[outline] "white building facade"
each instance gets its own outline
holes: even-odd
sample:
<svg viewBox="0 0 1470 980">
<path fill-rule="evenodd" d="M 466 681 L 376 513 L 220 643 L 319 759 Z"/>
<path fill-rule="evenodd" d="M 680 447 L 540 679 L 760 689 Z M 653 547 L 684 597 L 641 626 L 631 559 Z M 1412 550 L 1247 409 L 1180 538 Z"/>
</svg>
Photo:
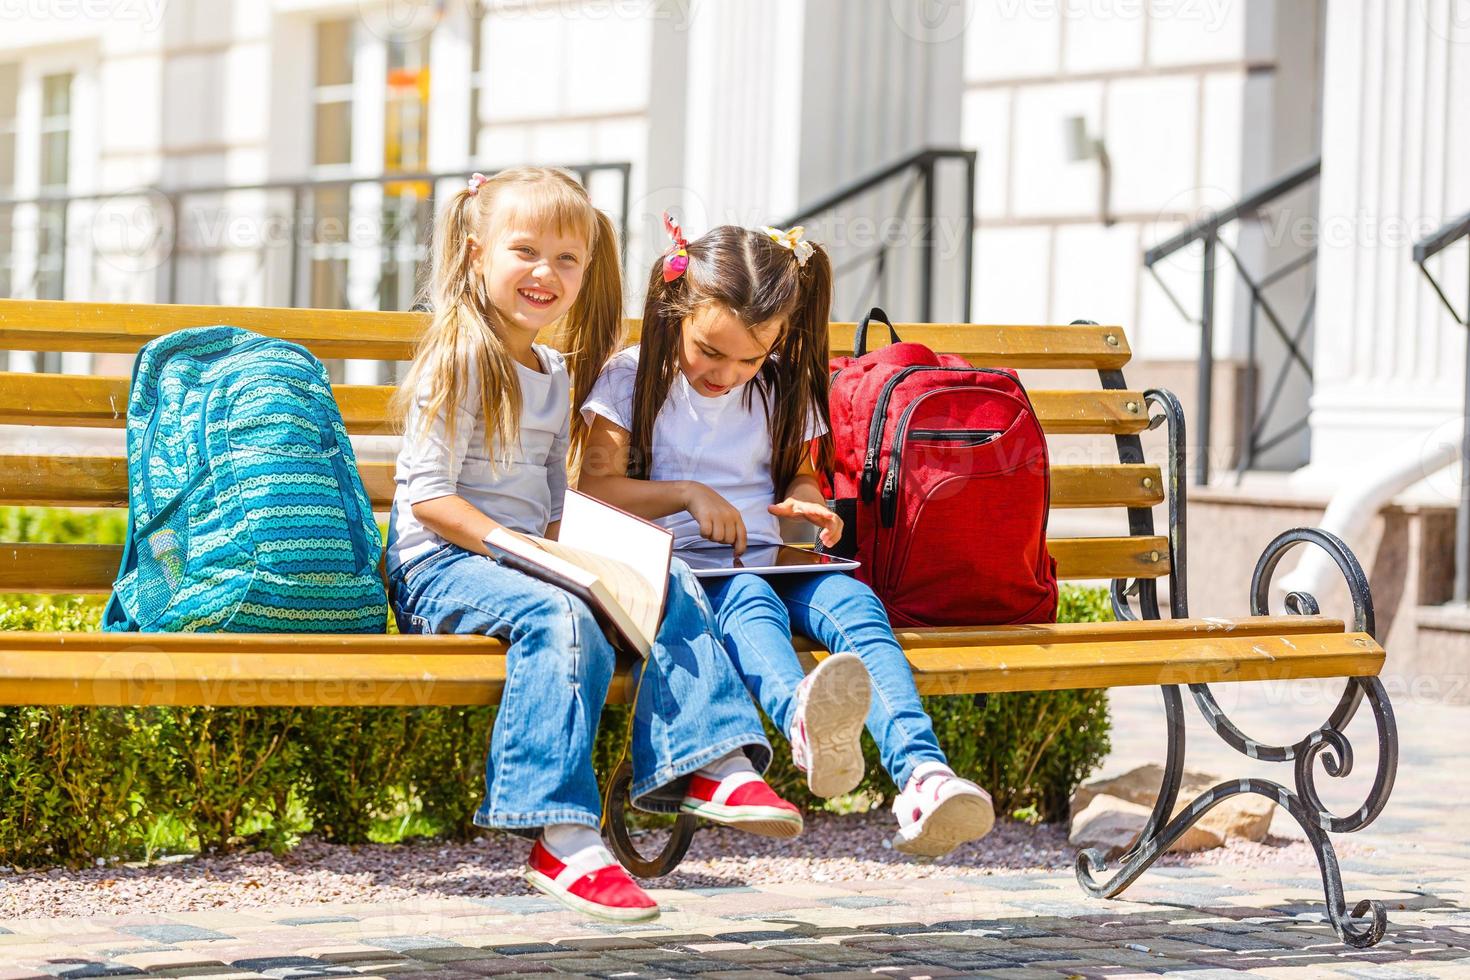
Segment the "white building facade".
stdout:
<svg viewBox="0 0 1470 980">
<path fill-rule="evenodd" d="M 1293 375 L 1283 387 L 1278 416 L 1310 413 L 1310 422 L 1259 461 L 1325 484 L 1375 450 L 1458 418 L 1463 403 L 1464 337 L 1407 257 L 1414 236 L 1470 207 L 1465 96 L 1470 94 L 1470 17 L 1465 0 L 492 0 L 361 0 L 33 0 L 5 5 L 0 40 L 0 200 L 76 196 L 61 234 L 54 203 L 15 204 L 0 225 L 0 293 L 30 298 L 403 308 L 412 301 L 417 252 L 412 233 L 431 187 L 392 174 L 459 173 L 520 163 L 628 164 L 587 174 L 596 201 L 627 216 L 631 307 L 659 241 L 658 213 L 674 207 L 692 232 L 720 221 L 772 222 L 910 152 L 929 146 L 976 148 L 974 295 L 969 311 L 958 302 L 966 228 L 960 170 L 943 169 L 937 193 L 938 319 L 1055 323 L 1082 317 L 1125 325 L 1138 361 L 1132 384 L 1166 383 L 1193 398 L 1201 280 L 1197 247 L 1159 264 L 1157 276 L 1182 299 L 1182 313 L 1141 262 L 1142 253 L 1200 216 L 1321 155 L 1322 178 L 1261 219 L 1236 222 L 1221 239 L 1260 275 L 1320 246 L 1315 272 L 1316 316 L 1300 340 L 1316 378 Z M 1224 367 L 1214 415 L 1222 469 L 1232 463 L 1251 304 L 1223 259 L 1216 288 L 1214 353 Z M 839 260 L 859 268 L 906 188 L 899 179 L 813 223 Z M 1293 329 L 1313 289 L 1310 268 L 1271 295 Z M 158 219 L 161 189 L 256 187 L 187 197 L 175 228 Z M 874 295 L 861 271 L 839 281 L 838 316 L 853 317 Z M 88 357 L 11 354 L 11 369 L 91 370 Z M 896 319 L 917 319 L 911 274 L 883 293 Z M 1287 356 L 1257 318 L 1261 387 Z M 1463 250 L 1436 259 L 1456 301 L 1464 302 Z M 284 183 L 363 180 L 294 197 Z M 348 365 L 350 379 L 377 380 L 377 365 Z"/>
</svg>

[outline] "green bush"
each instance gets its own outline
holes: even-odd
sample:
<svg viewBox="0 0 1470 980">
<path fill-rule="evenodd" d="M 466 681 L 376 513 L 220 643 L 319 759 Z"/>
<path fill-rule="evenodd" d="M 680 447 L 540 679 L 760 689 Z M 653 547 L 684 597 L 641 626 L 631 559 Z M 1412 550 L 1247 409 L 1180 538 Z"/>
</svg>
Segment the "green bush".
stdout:
<svg viewBox="0 0 1470 980">
<path fill-rule="evenodd" d="M 922 698 L 939 741 L 956 773 L 987 788 L 1001 814 L 1032 807 L 1044 821 L 1066 820 L 1072 791 L 1103 762 L 1110 749 L 1107 697 L 1104 689 L 991 695 L 987 698 L 965 695 L 935 695 Z M 851 797 L 829 803 L 808 793 L 804 775 L 792 765 L 785 737 L 766 720 L 766 734 L 776 752 L 765 778 L 780 795 L 808 809 L 848 809 L 854 800 L 872 807 L 892 798 L 897 790 L 881 766 L 875 742 L 864 733 L 865 777 Z M 1058 612 L 1059 622 L 1092 622 L 1113 620 L 1107 589 L 1063 586 Z M 594 763 L 601 781 L 611 772 L 621 754 L 628 709 L 614 706 L 604 710 Z"/>
<path fill-rule="evenodd" d="M 161 852 L 259 846 L 280 850 L 308 831 L 340 843 L 397 840 L 414 833 L 466 839 L 476 831 L 470 819 L 481 798 L 486 747 L 496 709 L 489 707 L 357 708 L 174 708 L 0 707 L 0 862 L 16 866 L 79 865 L 102 859 L 149 857 Z M 957 771 L 989 788 L 1001 813 L 1030 807 L 1044 819 L 1062 819 L 1073 788 L 1101 763 L 1109 748 L 1106 697 L 1099 690 L 925 698 L 940 740 Z M 0 507 L 0 540 L 118 543 L 124 528 L 118 512 L 76 512 Z M 0 630 L 96 630 L 104 597 L 0 596 Z M 781 794 L 812 808 L 825 804 L 806 795 L 803 776 L 792 768 L 785 741 L 767 726 L 776 756 L 768 777 Z M 622 753 L 628 710 L 606 708 L 593 763 L 604 780 Z M 1066 587 L 1058 617 L 1064 622 L 1111 619 L 1105 590 Z M 879 804 L 894 793 L 870 739 L 864 738 L 869 773 L 853 798 L 835 802 L 838 808 Z"/>
</svg>

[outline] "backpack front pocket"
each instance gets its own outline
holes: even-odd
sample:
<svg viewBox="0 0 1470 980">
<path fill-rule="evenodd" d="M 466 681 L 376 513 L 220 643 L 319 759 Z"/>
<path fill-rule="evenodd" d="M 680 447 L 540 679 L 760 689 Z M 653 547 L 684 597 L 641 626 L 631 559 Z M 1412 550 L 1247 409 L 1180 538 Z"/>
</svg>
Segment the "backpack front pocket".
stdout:
<svg viewBox="0 0 1470 980">
<path fill-rule="evenodd" d="M 352 482 L 326 413 L 310 398 L 302 398 L 303 391 L 282 391 L 282 387 L 296 383 L 287 375 L 252 382 L 233 393 L 229 413 L 229 451 L 234 473 L 232 487 L 251 538 L 257 567 L 284 575 L 325 576 L 365 573 L 370 562 L 358 525 L 362 520 Z"/>
</svg>

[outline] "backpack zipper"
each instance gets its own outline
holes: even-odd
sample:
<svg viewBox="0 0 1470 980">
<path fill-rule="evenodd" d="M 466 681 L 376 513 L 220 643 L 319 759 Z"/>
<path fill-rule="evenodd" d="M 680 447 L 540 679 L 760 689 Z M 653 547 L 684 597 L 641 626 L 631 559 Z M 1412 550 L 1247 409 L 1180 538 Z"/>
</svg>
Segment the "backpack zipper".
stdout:
<svg viewBox="0 0 1470 980">
<path fill-rule="evenodd" d="M 965 441 L 973 445 L 982 445 L 1000 434 L 1004 430 L 984 429 L 914 429 L 907 433 L 908 437 L 916 441 Z"/>
<path fill-rule="evenodd" d="M 889 465 L 880 495 L 880 519 L 884 527 L 891 527 L 896 516 L 896 504 L 898 482 L 901 471 L 904 440 L 910 434 L 906 431 L 913 413 L 921 402 L 931 395 L 948 390 L 964 390 L 959 385 L 931 390 L 913 401 L 901 415 L 896 427 Z M 957 435 L 984 436 L 983 440 L 975 445 L 982 445 L 996 439 L 1004 430 L 935 430 L 917 430 L 912 434 L 917 437 L 921 433 L 931 437 L 944 438 Z"/>
<path fill-rule="evenodd" d="M 905 367 L 886 382 L 880 393 L 870 425 L 867 449 L 859 485 L 860 496 L 866 501 L 872 500 L 878 484 L 878 462 L 887 407 L 896 386 L 910 375 L 922 371 L 963 371 L 994 374 L 1015 380 L 1009 373 L 995 369 L 967 367 L 950 367 L 923 365 Z"/>
</svg>

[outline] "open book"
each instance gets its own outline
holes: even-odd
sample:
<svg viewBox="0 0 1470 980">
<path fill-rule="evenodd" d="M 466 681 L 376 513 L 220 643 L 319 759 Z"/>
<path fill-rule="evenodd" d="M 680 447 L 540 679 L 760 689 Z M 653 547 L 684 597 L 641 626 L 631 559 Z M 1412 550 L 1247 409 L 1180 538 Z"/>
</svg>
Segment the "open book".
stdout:
<svg viewBox="0 0 1470 980">
<path fill-rule="evenodd" d="M 567 490 L 558 541 L 529 538 L 498 527 L 485 538 L 486 547 L 502 564 L 562 588 L 586 602 L 619 646 L 647 657 L 662 617 L 673 544 L 672 532 L 579 492 Z"/>
</svg>

